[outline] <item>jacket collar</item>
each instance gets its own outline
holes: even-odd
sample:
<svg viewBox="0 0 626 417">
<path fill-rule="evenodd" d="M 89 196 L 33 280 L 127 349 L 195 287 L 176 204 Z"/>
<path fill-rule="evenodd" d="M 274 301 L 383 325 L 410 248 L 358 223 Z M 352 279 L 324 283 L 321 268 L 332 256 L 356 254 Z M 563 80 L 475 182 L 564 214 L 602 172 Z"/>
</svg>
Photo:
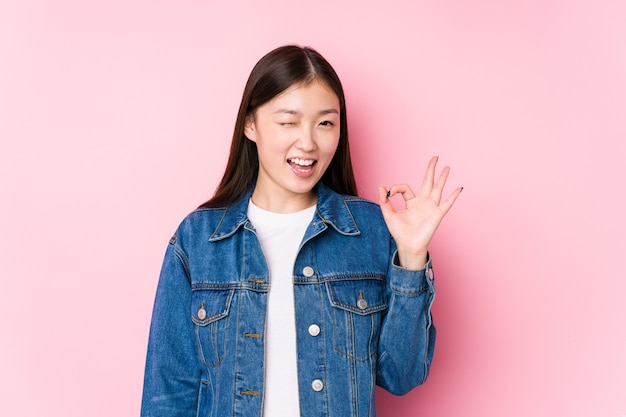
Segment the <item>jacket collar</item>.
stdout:
<svg viewBox="0 0 626 417">
<path fill-rule="evenodd" d="M 332 225 L 338 232 L 347 235 L 359 235 L 360 232 L 350 210 L 346 203 L 346 197 L 341 195 L 319 182 L 316 187 L 317 195 L 317 202 L 316 215 L 323 223 Z M 239 228 L 250 222 L 247 216 L 248 203 L 254 188 L 250 188 L 239 200 L 226 207 L 223 216 L 209 239 L 211 241 L 218 241 L 229 237 L 235 233 Z"/>
</svg>

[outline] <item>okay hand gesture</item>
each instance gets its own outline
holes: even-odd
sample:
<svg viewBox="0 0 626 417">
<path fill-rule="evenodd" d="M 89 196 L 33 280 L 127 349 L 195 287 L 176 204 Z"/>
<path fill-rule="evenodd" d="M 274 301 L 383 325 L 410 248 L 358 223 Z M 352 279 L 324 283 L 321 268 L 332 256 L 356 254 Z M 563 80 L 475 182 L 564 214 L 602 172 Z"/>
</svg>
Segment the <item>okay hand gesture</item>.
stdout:
<svg viewBox="0 0 626 417">
<path fill-rule="evenodd" d="M 416 270 L 422 269 L 426 263 L 428 246 L 432 239 L 437 228 L 460 194 L 463 188 L 458 188 L 442 203 L 442 193 L 450 171 L 449 167 L 445 166 L 435 183 L 435 170 L 438 159 L 436 155 L 429 162 L 420 191 L 417 196 L 407 184 L 392 185 L 388 190 L 383 185 L 379 186 L 379 203 L 387 226 L 397 245 L 400 264 L 407 269 Z M 405 203 L 405 210 L 396 210 L 391 203 L 390 198 L 397 194 L 402 195 Z"/>
</svg>

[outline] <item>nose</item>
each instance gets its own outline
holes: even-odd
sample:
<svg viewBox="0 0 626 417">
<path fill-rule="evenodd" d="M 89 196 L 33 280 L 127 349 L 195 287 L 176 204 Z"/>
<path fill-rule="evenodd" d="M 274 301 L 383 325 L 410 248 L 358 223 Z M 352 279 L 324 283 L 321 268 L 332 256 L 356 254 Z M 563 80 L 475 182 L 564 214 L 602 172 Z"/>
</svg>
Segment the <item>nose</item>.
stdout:
<svg viewBox="0 0 626 417">
<path fill-rule="evenodd" d="M 316 150 L 316 141 L 313 130 L 307 127 L 303 127 L 299 133 L 298 139 L 296 143 L 296 147 L 304 152 L 310 152 Z"/>
</svg>

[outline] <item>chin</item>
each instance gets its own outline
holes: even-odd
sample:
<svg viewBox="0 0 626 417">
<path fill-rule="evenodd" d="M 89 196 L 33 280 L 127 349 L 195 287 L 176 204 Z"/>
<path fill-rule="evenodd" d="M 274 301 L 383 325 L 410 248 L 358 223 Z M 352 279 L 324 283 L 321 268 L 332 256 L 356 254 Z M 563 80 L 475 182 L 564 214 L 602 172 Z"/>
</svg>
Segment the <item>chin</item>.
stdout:
<svg viewBox="0 0 626 417">
<path fill-rule="evenodd" d="M 292 192 L 296 194 L 306 194 L 310 193 L 314 189 L 317 184 L 318 180 L 312 180 L 309 184 L 303 185 L 305 184 L 300 184 L 297 186 L 289 187 L 288 189 Z"/>
</svg>

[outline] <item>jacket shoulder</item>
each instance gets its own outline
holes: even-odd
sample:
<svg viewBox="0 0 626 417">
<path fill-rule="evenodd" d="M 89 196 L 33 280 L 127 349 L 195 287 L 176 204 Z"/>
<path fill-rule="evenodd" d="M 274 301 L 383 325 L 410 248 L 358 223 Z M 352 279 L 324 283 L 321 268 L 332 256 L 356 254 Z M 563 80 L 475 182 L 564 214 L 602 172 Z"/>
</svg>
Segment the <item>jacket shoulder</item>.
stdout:
<svg viewBox="0 0 626 417">
<path fill-rule="evenodd" d="M 360 230 L 364 227 L 382 228 L 383 227 L 386 231 L 386 225 L 379 204 L 364 198 L 355 196 L 350 196 L 342 195 L 345 204 Z"/>
<path fill-rule="evenodd" d="M 341 197 L 348 208 L 352 211 L 361 211 L 370 214 L 381 213 L 381 210 L 379 204 L 367 199 L 361 197 L 348 195 L 341 195 Z"/>
<path fill-rule="evenodd" d="M 180 242 L 180 240 L 187 240 L 195 236 L 204 236 L 209 237 L 217 227 L 223 218 L 227 208 L 225 207 L 220 207 L 216 208 L 199 208 L 191 212 L 183 218 L 171 239 L 170 243 Z"/>
</svg>

